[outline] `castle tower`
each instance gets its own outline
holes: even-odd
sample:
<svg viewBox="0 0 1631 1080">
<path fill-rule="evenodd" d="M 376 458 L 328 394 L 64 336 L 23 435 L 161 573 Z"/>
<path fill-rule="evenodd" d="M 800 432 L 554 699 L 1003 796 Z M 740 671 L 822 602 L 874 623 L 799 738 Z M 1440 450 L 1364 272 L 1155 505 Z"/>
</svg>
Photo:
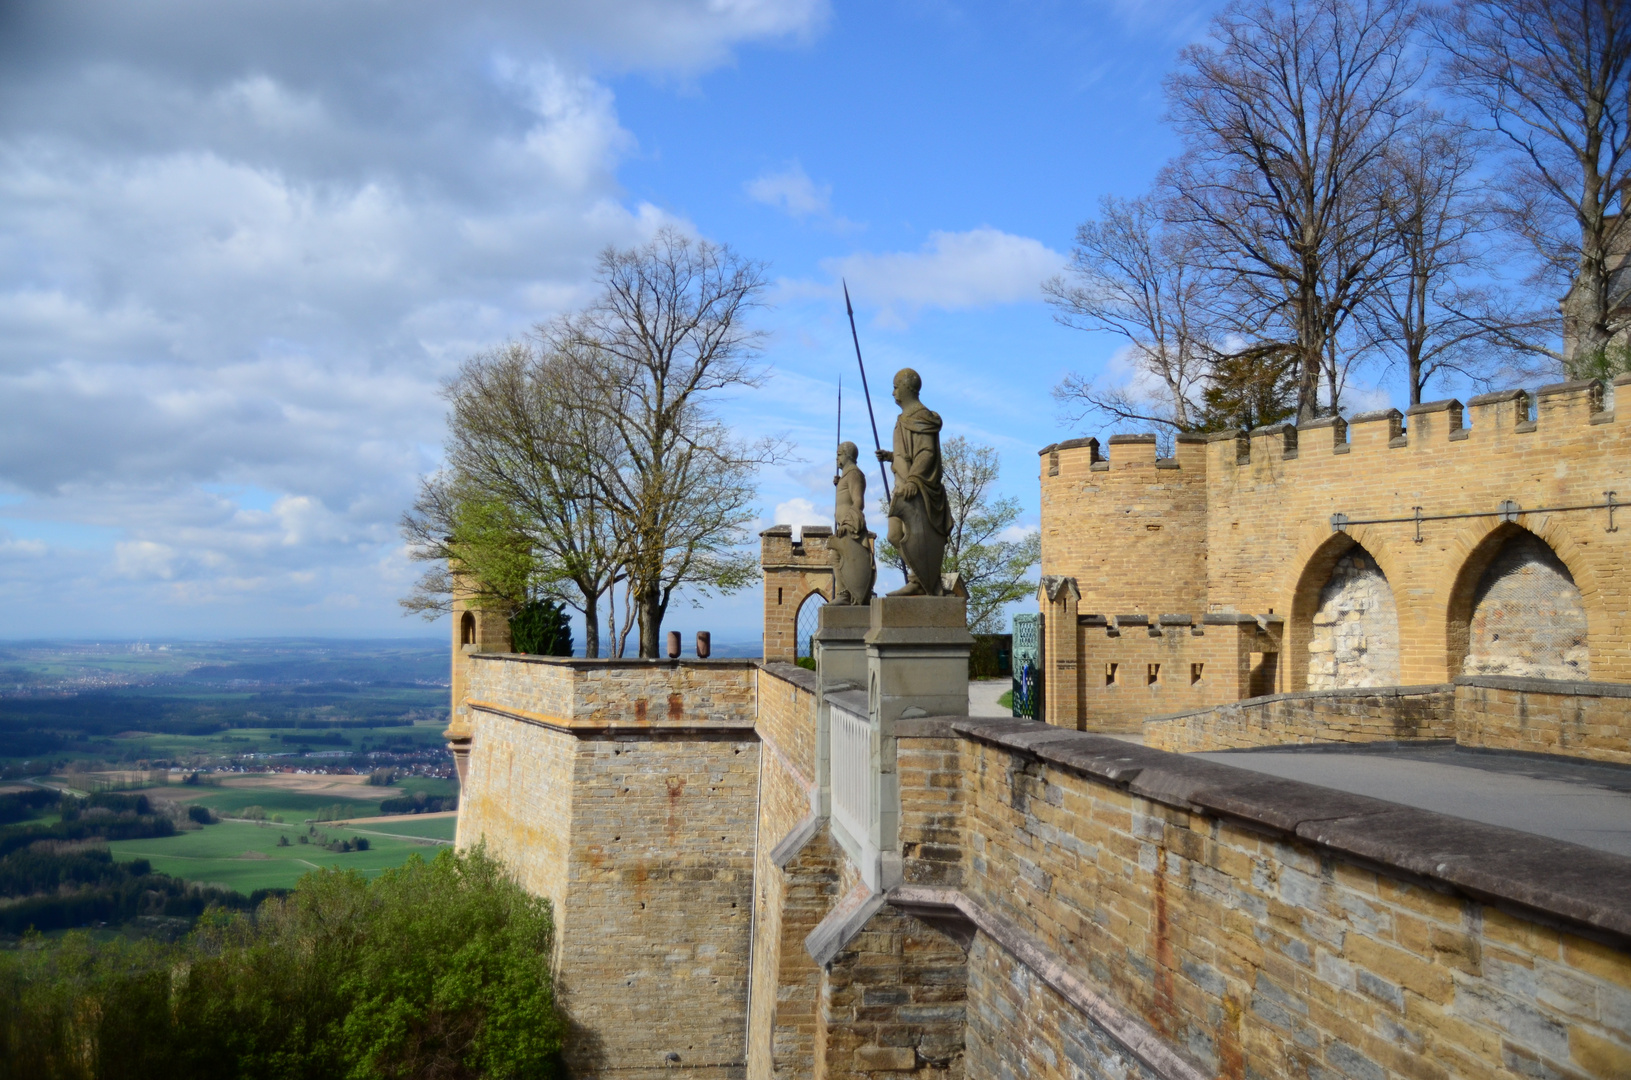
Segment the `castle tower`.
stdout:
<svg viewBox="0 0 1631 1080">
<path fill-rule="evenodd" d="M 806 601 L 819 604 L 830 600 L 833 594 L 833 570 L 830 559 L 829 540 L 832 530 L 826 527 L 806 526 L 799 540 L 794 540 L 791 525 L 777 525 L 761 533 L 761 566 L 763 574 L 764 631 L 763 654 L 766 661 L 794 662 L 797 658 L 799 613 Z"/>
</svg>

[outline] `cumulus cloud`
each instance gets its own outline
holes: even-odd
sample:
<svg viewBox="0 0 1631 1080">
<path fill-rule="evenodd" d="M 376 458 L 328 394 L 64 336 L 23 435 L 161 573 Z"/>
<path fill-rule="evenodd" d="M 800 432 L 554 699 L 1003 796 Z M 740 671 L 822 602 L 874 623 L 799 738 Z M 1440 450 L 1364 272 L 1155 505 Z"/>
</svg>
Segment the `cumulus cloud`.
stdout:
<svg viewBox="0 0 1631 1080">
<path fill-rule="evenodd" d="M 816 185 L 807 174 L 800 163 L 795 161 L 779 172 L 764 173 L 744 185 L 744 190 L 753 200 L 781 210 L 795 218 L 802 218 L 814 215 L 825 215 L 830 212 L 831 185 Z"/>
<path fill-rule="evenodd" d="M 919 252 L 861 253 L 822 262 L 822 266 L 836 278 L 845 278 L 855 299 L 879 308 L 881 321 L 898 323 L 924 308 L 956 310 L 1038 299 L 1041 295 L 1041 281 L 1062 269 L 1064 257 L 1033 238 L 1018 236 L 985 226 L 964 232 L 933 232 Z"/>
<path fill-rule="evenodd" d="M 796 497 L 775 506 L 772 524 L 793 525 L 795 535 L 801 535 L 805 526 L 832 526 L 833 520 L 830 510 L 819 509 L 809 498 Z"/>
<path fill-rule="evenodd" d="M 618 0 L 586 6 L 495 0 L 452 6 L 414 0 L 388 6 L 326 0 L 161 0 L 136 6 L 70 1 L 0 7 L 0 491 L 23 497 L 0 507 L 0 584 L 10 596 L 41 596 L 57 610 L 127 611 L 137 621 L 168 605 L 182 630 L 199 607 L 264 597 L 217 629 L 284 632 L 317 616 L 330 631 L 384 626 L 414 569 L 401 555 L 394 522 L 438 452 L 442 406 L 436 387 L 462 357 L 583 299 L 596 251 L 641 240 L 672 219 L 660 209 L 624 199 L 616 173 L 637 142 L 621 124 L 604 73 L 631 70 L 682 80 L 726 60 L 740 43 L 815 34 L 827 16 L 825 0 Z M 245 508 L 219 492 L 223 484 L 270 493 L 261 508 Z M 39 581 L 37 561 L 43 544 L 53 579 Z"/>
</svg>

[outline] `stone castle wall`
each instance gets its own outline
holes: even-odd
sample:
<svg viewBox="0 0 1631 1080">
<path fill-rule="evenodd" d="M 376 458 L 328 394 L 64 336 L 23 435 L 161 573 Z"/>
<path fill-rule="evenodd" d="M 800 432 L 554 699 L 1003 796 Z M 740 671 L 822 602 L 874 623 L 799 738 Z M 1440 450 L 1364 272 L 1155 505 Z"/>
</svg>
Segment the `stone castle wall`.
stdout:
<svg viewBox="0 0 1631 1080">
<path fill-rule="evenodd" d="M 754 671 L 756 728 L 548 724 L 492 701 L 476 703 L 460 844 L 486 840 L 530 888 L 556 901 L 561 994 L 573 1026 L 570 1063 L 576 1075 L 653 1077 L 677 1068 L 704 1077 L 1059 1077 L 1265 1080 L 1624 1076 L 1631 1061 L 1631 870 L 1616 856 L 1028 721 L 902 716 L 892 726 L 899 805 L 900 883 L 873 893 L 816 810 L 818 684 L 811 672 L 769 663 Z M 1273 724 L 1308 728 L 1314 711 L 1334 737 L 1344 711 L 1358 738 L 1416 717 L 1415 737 L 1444 736 L 1448 686 L 1308 692 L 1245 706 L 1284 712 Z M 1453 694 L 1507 695 L 1511 718 L 1566 714 L 1566 686 L 1535 680 L 1460 680 Z M 483 687 L 588 673 L 505 658 L 476 658 L 508 669 Z M 1569 737 L 1605 737 L 1591 715 L 1575 715 Z M 1575 693 L 1576 714 L 1603 699 Z"/>
<path fill-rule="evenodd" d="M 478 654 L 470 658 L 469 696 L 463 704 L 469 737 L 458 841 L 463 848 L 485 841 L 529 890 L 551 899 L 558 928 L 556 968 L 560 996 L 571 1023 L 567 1061 L 576 1074 L 655 1077 L 679 1066 L 704 1079 L 744 1075 L 761 747 L 752 727 L 757 713 L 757 665 L 746 661 L 589 661 Z"/>
<path fill-rule="evenodd" d="M 968 954 L 968 1076 L 1342 1077 L 1631 1076 L 1631 954 L 1626 953 L 1631 876 L 1619 857 L 1520 834 L 1075 733 L 1052 733 L 1033 722 L 968 720 L 953 725 L 961 733 L 965 859 L 961 888 L 941 902 L 967 912 L 981 932 Z M 933 890 L 902 898 L 921 905 Z"/>
<path fill-rule="evenodd" d="M 1495 676 L 1462 677 L 1455 681 L 1455 737 L 1459 744 L 1483 748 L 1579 757 L 1631 766 L 1631 687 L 1597 682 L 1574 682 Z"/>
<path fill-rule="evenodd" d="M 797 615 L 805 600 L 816 594 L 829 601 L 833 594 L 833 575 L 829 545 L 831 528 L 807 526 L 795 542 L 791 525 L 777 525 L 762 532 L 760 560 L 763 578 L 763 657 L 768 662 L 794 662 L 797 658 Z"/>
<path fill-rule="evenodd" d="M 816 678 L 814 673 L 783 663 L 767 663 L 759 673 L 761 768 L 755 872 L 753 956 L 753 994 L 750 1002 L 747 1052 L 750 1075 L 766 1076 L 790 1070 L 790 1075 L 809 1075 L 814 1047 L 815 991 L 818 971 L 801 945 L 830 903 L 832 855 L 810 866 L 809 859 L 788 873 L 783 870 L 811 837 L 799 835 L 800 827 L 815 821 L 816 805 Z M 792 850 L 781 850 L 785 841 Z"/>
<path fill-rule="evenodd" d="M 1073 690 L 1083 662 L 1072 626 L 1091 616 L 1235 613 L 1282 619 L 1286 630 L 1266 693 L 1368 685 L 1441 683 L 1509 664 L 1511 674 L 1582 672 L 1599 681 L 1631 682 L 1631 598 L 1621 569 L 1631 554 L 1631 530 L 1610 525 L 1607 509 L 1561 510 L 1631 497 L 1631 407 L 1605 408 L 1604 386 L 1587 382 L 1480 396 L 1468 403 L 1440 402 L 1335 420 L 1179 441 L 1174 459 L 1156 460 L 1154 442 L 1113 438 L 1105 461 L 1096 439 L 1077 439 L 1041 451 L 1043 572 L 1073 582 L 1080 601 L 1067 613 L 1056 588 L 1045 600 L 1049 637 L 1063 635 L 1048 662 Z M 1177 685 L 1117 726 L 1192 706 Z M 1543 546 L 1553 559 L 1511 557 L 1514 543 Z M 1418 506 L 1422 515 L 1472 515 L 1443 520 L 1413 521 Z M 1509 500 L 1523 511 L 1503 519 L 1499 507 Z M 1621 376 L 1613 390 L 1623 394 L 1631 376 Z M 1334 530 L 1334 514 L 1350 523 Z"/>
<path fill-rule="evenodd" d="M 1110 436 L 1108 461 L 1101 453 L 1098 439 L 1076 439 L 1045 448 L 1041 454 L 1041 571 L 1043 575 L 1075 577 L 1082 590 L 1082 613 L 1115 614 L 1197 613 L 1206 611 L 1208 498 L 1205 443 L 1189 436 L 1180 438 L 1173 459 L 1157 459 L 1155 436 Z"/>
<path fill-rule="evenodd" d="M 1311 691 L 1260 697 L 1153 719 L 1142 724 L 1145 745 L 1162 750 L 1185 753 L 1281 745 L 1422 740 L 1453 740 L 1457 738 L 1455 690 L 1449 683 L 1419 687 L 1390 687 Z"/>
<path fill-rule="evenodd" d="M 1313 691 L 1253 698 L 1150 719 L 1141 726 L 1146 746 L 1185 753 L 1280 745 L 1430 740 L 1451 741 L 1466 747 L 1566 756 L 1631 766 L 1631 687 L 1620 684 L 1490 676 L 1462 676 L 1450 684 Z"/>
<path fill-rule="evenodd" d="M 471 658 L 467 700 L 472 706 L 487 703 L 532 720 L 564 728 L 651 728 L 717 726 L 752 728 L 757 712 L 757 662 L 743 659 L 704 660 L 600 660 L 487 654 Z"/>
</svg>

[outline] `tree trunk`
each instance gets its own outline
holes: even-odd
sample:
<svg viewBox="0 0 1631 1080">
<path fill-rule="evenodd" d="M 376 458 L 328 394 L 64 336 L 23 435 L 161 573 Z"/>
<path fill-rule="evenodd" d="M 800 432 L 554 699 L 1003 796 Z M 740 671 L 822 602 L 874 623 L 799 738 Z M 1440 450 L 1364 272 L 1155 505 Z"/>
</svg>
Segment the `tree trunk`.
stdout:
<svg viewBox="0 0 1631 1080">
<path fill-rule="evenodd" d="M 641 658 L 662 658 L 660 637 L 666 607 L 660 586 L 641 590 L 637 597 L 637 608 Z"/>
<path fill-rule="evenodd" d="M 1606 300 L 1601 278 L 1589 256 L 1582 259 L 1582 267 L 1565 302 L 1565 373 L 1571 378 L 1589 377 L 1595 362 L 1607 345 L 1609 338 L 1605 308 Z"/>
<path fill-rule="evenodd" d="M 598 616 L 598 605 L 599 595 L 587 601 L 583 609 L 584 621 L 584 654 L 586 658 L 598 658 L 600 651 L 600 622 Z"/>
</svg>

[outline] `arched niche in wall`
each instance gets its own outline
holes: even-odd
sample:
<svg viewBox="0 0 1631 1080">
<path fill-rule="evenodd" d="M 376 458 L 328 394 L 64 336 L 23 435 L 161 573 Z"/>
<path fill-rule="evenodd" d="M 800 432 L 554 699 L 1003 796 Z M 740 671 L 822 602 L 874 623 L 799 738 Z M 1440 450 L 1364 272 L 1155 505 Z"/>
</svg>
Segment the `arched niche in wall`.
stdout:
<svg viewBox="0 0 1631 1080">
<path fill-rule="evenodd" d="M 818 628 L 819 611 L 827 603 L 827 599 L 820 591 L 812 591 L 800 603 L 795 621 L 796 645 L 796 657 L 798 661 L 813 660 L 813 637 Z"/>
<path fill-rule="evenodd" d="M 1294 689 L 1320 690 L 1398 685 L 1400 681 L 1400 634 L 1397 607 L 1386 574 L 1368 550 L 1346 533 L 1338 533 L 1316 551 L 1303 572 L 1294 600 L 1292 616 L 1292 662 L 1301 668 L 1291 683 Z"/>
<path fill-rule="evenodd" d="M 460 646 L 474 645 L 477 639 L 476 620 L 474 613 L 465 610 L 460 617 Z"/>
<path fill-rule="evenodd" d="M 1450 611 L 1450 658 L 1452 675 L 1497 675 L 1582 681 L 1590 677 L 1587 617 L 1581 593 L 1569 568 L 1544 539 L 1514 523 L 1496 528 L 1471 552 L 1457 578 Z"/>
</svg>

